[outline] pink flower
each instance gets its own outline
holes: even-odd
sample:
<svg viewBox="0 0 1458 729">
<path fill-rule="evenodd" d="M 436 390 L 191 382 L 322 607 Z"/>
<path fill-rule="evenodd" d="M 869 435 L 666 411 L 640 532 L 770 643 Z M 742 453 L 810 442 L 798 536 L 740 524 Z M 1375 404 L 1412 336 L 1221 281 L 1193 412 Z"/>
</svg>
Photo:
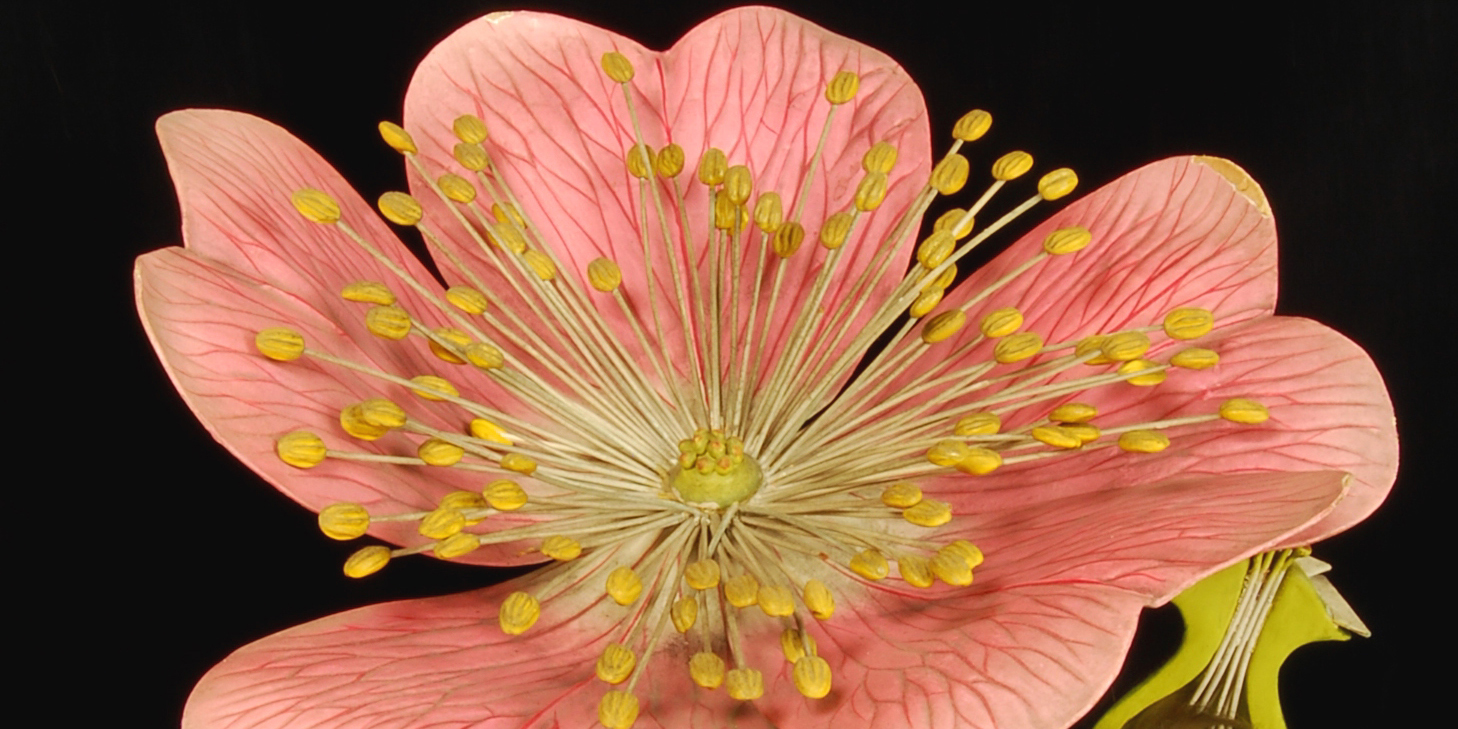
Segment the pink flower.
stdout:
<svg viewBox="0 0 1458 729">
<path fill-rule="evenodd" d="M 223 111 L 179 111 L 157 124 L 183 206 L 185 247 L 160 250 L 137 261 L 137 306 L 177 388 L 216 437 L 244 462 L 310 509 L 336 539 L 367 534 L 401 548 L 364 547 L 345 568 L 361 576 L 408 551 L 497 566 L 554 560 L 537 574 L 475 593 L 373 606 L 303 625 L 238 650 L 198 684 L 183 719 L 186 726 L 512 726 L 1059 727 L 1085 712 L 1116 673 L 1142 607 L 1159 604 L 1204 575 L 1258 551 L 1313 542 L 1360 521 L 1385 498 L 1397 460 L 1391 406 L 1371 361 L 1351 342 L 1313 322 L 1274 316 L 1275 227 L 1261 189 L 1234 164 L 1201 156 L 1158 161 L 1065 207 L 960 285 L 946 277 L 967 247 L 1006 222 L 992 213 L 952 214 L 919 243 L 916 228 L 927 201 L 962 188 L 961 153 L 933 158 L 920 92 L 886 56 L 777 11 L 753 7 L 714 17 L 662 55 L 600 29 L 535 12 L 486 16 L 452 35 L 424 60 L 407 95 L 404 127 L 381 130 L 407 158 L 412 196 L 385 195 L 379 208 L 394 221 L 418 225 L 450 290 L 443 289 L 333 169 L 287 132 L 254 117 Z M 1064 169 L 1027 184 L 1028 157 L 997 156 L 994 188 L 1028 199 L 1018 210 L 1064 197 L 1076 180 Z M 975 112 L 958 123 L 956 147 L 980 137 L 989 118 Z"/>
</svg>

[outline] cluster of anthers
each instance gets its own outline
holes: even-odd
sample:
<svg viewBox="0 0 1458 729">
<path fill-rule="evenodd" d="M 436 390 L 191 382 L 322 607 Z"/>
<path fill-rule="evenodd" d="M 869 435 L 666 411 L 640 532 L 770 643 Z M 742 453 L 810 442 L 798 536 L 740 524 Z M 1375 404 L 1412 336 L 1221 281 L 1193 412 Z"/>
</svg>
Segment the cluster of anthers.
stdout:
<svg viewBox="0 0 1458 729">
<path fill-rule="evenodd" d="M 1051 343 L 1026 330 L 1018 308 L 992 305 L 1002 287 L 1047 258 L 1074 255 L 1095 242 L 1083 227 L 1056 229 L 1026 263 L 933 317 L 967 252 L 1038 202 L 1065 197 L 1078 182 L 1072 170 L 1056 169 L 1039 179 L 1036 194 L 972 237 L 974 217 L 1001 188 L 1031 170 L 1032 156 L 1015 150 L 992 163 L 992 185 L 969 207 L 942 214 L 889 297 L 865 317 L 869 290 L 899 264 L 894 253 L 935 198 L 960 192 L 970 169 L 959 148 L 988 131 L 991 115 L 973 110 L 955 124 L 951 147 L 885 240 L 857 240 L 857 223 L 878 212 L 898 150 L 884 141 L 869 146 L 855 195 L 818 225 L 818 246 L 805 247 L 801 210 L 836 109 L 856 96 L 860 77 L 843 71 L 828 82 L 825 130 L 799 191 L 754 191 L 754 172 L 711 147 L 702 154 L 694 181 L 684 181 L 685 154 L 675 143 L 653 150 L 643 143 L 631 92 L 632 65 L 616 52 L 602 56 L 603 70 L 624 89 L 638 143 L 625 151 L 626 172 L 636 179 L 648 287 L 637 301 L 626 296 L 617 262 L 598 257 L 578 276 L 564 274 L 552 242 L 529 220 L 493 162 L 483 121 L 467 114 L 453 122 L 461 174 L 428 175 L 410 135 L 396 124 L 380 123 L 381 134 L 450 210 L 451 219 L 425 220 L 420 202 L 401 191 L 381 195 L 378 208 L 389 221 L 414 228 L 466 278 L 439 295 L 393 263 L 343 219 L 337 202 L 316 188 L 292 191 L 299 213 L 352 239 L 394 275 L 393 282 L 361 281 L 344 288 L 342 297 L 361 304 L 369 331 L 388 340 L 423 342 L 455 376 L 385 372 L 308 346 L 298 331 L 277 327 L 257 333 L 257 350 L 281 363 L 308 357 L 459 408 L 462 428 L 437 429 L 384 396 L 341 405 L 340 428 L 354 439 L 385 442 L 395 454 L 325 445 L 334 435 L 295 431 L 276 440 L 280 459 L 302 469 L 336 459 L 481 472 L 484 490 L 448 492 L 431 511 L 372 515 L 361 504 L 337 503 L 321 511 L 318 524 L 332 539 L 357 539 L 376 521 L 415 521 L 426 543 L 406 548 L 364 546 L 345 562 L 345 574 L 363 578 L 401 555 L 425 552 L 453 560 L 487 544 L 521 544 L 551 561 L 529 591 L 514 592 L 499 607 L 500 630 L 523 635 L 567 590 L 600 589 L 625 612 L 619 635 L 598 657 L 595 674 L 609 686 L 599 705 L 600 722 L 611 729 L 630 727 L 640 711 L 634 689 L 655 651 L 672 644 L 695 684 L 749 702 L 763 695 L 765 666 L 748 665 L 740 627 L 745 621 L 776 620 L 795 688 L 811 700 L 826 697 L 832 686 L 831 665 L 820 655 L 810 626 L 834 618 L 837 586 L 896 578 L 916 588 L 969 585 L 984 555 L 967 540 L 937 541 L 935 531 L 955 518 L 947 503 L 924 496 L 917 480 L 960 472 L 970 479 L 1017 464 L 1111 447 L 1139 455 L 1164 450 L 1180 428 L 1220 418 L 1240 423 L 1262 423 L 1267 409 L 1251 400 L 1229 399 L 1214 413 L 1155 422 L 1105 423 L 1077 396 L 1094 388 L 1155 387 L 1177 368 L 1208 369 L 1218 353 L 1201 347 L 1164 347 L 1160 339 L 1191 340 L 1212 331 L 1211 311 L 1182 307 L 1146 327 Z M 782 321 L 784 263 L 795 256 L 818 256 L 819 269 L 775 360 L 768 355 L 772 321 Z M 510 286 L 508 306 L 442 242 L 436 226 L 458 226 Z M 821 305 L 846 246 L 876 246 L 876 256 L 835 308 Z M 535 411 L 501 411 L 454 384 L 485 375 Z M 673 288 L 655 287 L 649 225 L 663 230 Z M 709 235 L 694 241 L 686 211 L 694 195 L 707 200 Z M 412 287 L 434 310 L 410 312 L 398 304 L 391 285 Z M 681 321 L 684 357 L 670 357 L 663 318 Z M 1004 427 L 1003 415 L 1048 402 L 1041 420 Z M 980 330 L 953 352 L 942 351 L 971 316 Z M 880 353 L 860 362 L 880 335 L 900 324 Z M 603 310 L 618 309 L 633 333 L 608 325 Z M 492 529 L 493 517 L 515 512 L 512 523 Z"/>
</svg>

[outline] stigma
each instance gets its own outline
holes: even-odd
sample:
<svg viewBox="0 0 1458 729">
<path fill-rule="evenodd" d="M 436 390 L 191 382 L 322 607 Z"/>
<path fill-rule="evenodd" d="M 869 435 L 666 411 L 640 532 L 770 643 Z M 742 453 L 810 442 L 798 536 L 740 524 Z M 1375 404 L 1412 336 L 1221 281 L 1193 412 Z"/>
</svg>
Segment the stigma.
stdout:
<svg viewBox="0 0 1458 729">
<path fill-rule="evenodd" d="M 485 545 L 517 545 L 545 564 L 529 588 L 507 596 L 496 616 L 502 633 L 526 640 L 567 594 L 586 590 L 621 621 L 582 673 L 603 684 L 598 719 L 608 729 L 631 728 L 642 709 L 636 687 L 656 654 L 686 656 L 679 666 L 700 689 L 751 702 L 764 696 L 766 676 L 783 675 L 808 702 L 830 696 L 836 677 L 815 636 L 845 596 L 894 582 L 929 593 L 967 588 L 987 558 L 932 485 L 980 478 L 1025 462 L 1082 457 L 1098 450 L 1133 459 L 1164 451 L 1201 426 L 1263 427 L 1270 413 L 1256 400 L 1234 398 L 1205 413 L 1144 422 L 1101 415 L 1098 392 L 1147 392 L 1183 371 L 1216 367 L 1220 354 L 1199 342 L 1219 325 L 1218 313 L 1187 305 L 1129 330 L 1088 332 L 1064 342 L 1027 329 L 1020 302 L 1003 300 L 999 291 L 1052 258 L 1099 255 L 1095 235 L 1077 224 L 1050 232 L 1029 259 L 977 291 L 955 289 L 959 261 L 1030 208 L 1067 197 L 1079 181 L 1066 167 L 1041 174 L 1028 197 L 980 228 L 975 221 L 999 192 L 1016 186 L 1035 166 L 1031 154 L 1014 150 L 993 157 L 988 186 L 970 205 L 947 210 L 918 242 L 917 223 L 938 199 L 960 195 L 972 175 L 961 149 L 988 133 L 992 115 L 975 109 L 954 124 L 951 147 L 921 180 L 891 182 L 899 151 L 886 139 L 867 143 L 858 179 L 820 220 L 805 217 L 805 204 L 838 110 L 856 102 L 861 77 L 846 69 L 825 79 L 820 143 L 796 186 L 766 190 L 752 166 L 708 145 L 695 160 L 671 139 L 645 139 L 635 106 L 634 69 L 626 56 L 603 54 L 602 71 L 621 91 L 634 141 L 622 150 L 621 179 L 635 191 L 642 256 L 632 264 L 601 256 L 578 269 L 565 265 L 564 242 L 534 220 L 497 164 L 486 123 L 469 113 L 454 119 L 453 169 L 430 170 L 408 130 L 386 121 L 378 129 L 438 204 L 393 191 L 379 197 L 379 214 L 399 226 L 414 228 L 457 278 L 444 287 L 414 278 L 382 254 L 328 193 L 312 188 L 285 191 L 299 214 L 361 247 L 390 273 L 388 280 L 358 280 L 340 290 L 373 337 L 432 356 L 430 371 L 390 372 L 314 346 L 286 322 L 256 333 L 255 348 L 278 366 L 314 366 L 353 371 L 378 385 L 378 396 L 338 404 L 338 430 L 279 433 L 275 452 L 290 467 L 327 469 L 334 460 L 470 472 L 481 488 L 446 491 L 415 512 L 377 513 L 356 502 L 332 504 L 319 513 L 319 529 L 332 540 L 359 540 L 380 522 L 409 522 L 420 539 L 411 547 L 364 546 L 346 560 L 344 573 L 360 579 L 411 553 L 457 561 Z M 754 664 L 744 644 L 750 623 L 776 627 L 787 668 Z M 785 274 L 792 264 L 811 270 L 806 290 L 791 290 Z M 846 251 L 869 251 L 869 265 L 853 275 Z M 444 241 L 472 242 L 473 265 Z M 895 252 L 910 248 L 915 258 L 906 271 Z M 509 392 L 512 406 L 485 394 Z"/>
</svg>

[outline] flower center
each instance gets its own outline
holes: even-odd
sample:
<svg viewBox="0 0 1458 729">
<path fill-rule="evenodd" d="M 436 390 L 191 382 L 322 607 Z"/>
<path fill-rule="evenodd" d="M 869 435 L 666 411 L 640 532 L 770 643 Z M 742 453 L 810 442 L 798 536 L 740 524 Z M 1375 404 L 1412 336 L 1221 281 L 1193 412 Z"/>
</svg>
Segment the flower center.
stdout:
<svg viewBox="0 0 1458 729">
<path fill-rule="evenodd" d="M 742 441 L 738 437 L 727 436 L 720 429 L 699 429 L 694 436 L 679 443 L 680 456 L 665 481 L 666 487 L 685 502 L 700 505 L 712 504 L 722 508 L 744 501 L 757 492 L 763 482 L 763 471 L 759 463 L 745 452 Z"/>
</svg>

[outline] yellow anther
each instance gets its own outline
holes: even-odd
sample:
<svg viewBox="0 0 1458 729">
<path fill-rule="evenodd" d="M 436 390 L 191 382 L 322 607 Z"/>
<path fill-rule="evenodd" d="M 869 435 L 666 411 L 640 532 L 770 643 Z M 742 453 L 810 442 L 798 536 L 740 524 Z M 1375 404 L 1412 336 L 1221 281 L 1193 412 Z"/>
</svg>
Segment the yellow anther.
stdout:
<svg viewBox="0 0 1458 729">
<path fill-rule="evenodd" d="M 1155 453 L 1165 450 L 1170 444 L 1169 438 L 1159 431 L 1151 430 L 1133 430 L 1121 434 L 1118 439 L 1118 446 L 1125 451 L 1143 453 Z"/>
<path fill-rule="evenodd" d="M 643 582 L 632 568 L 627 566 L 619 566 L 609 574 L 605 586 L 606 592 L 617 604 L 626 606 L 636 601 L 643 591 Z"/>
<path fill-rule="evenodd" d="M 989 435 L 999 433 L 1002 425 L 1000 418 L 997 414 L 989 412 L 980 412 L 967 415 L 958 420 L 954 427 L 954 435 L 966 437 L 966 436 Z"/>
<path fill-rule="evenodd" d="M 1166 378 L 1167 374 L 1158 363 L 1142 359 L 1137 359 L 1126 362 L 1118 368 L 1118 374 L 1129 376 L 1124 381 L 1137 386 L 1153 386 L 1162 383 Z M 1153 370 L 1144 374 L 1132 375 L 1145 370 Z"/>
<path fill-rule="evenodd" d="M 693 627 L 696 622 L 698 607 L 695 598 L 690 596 L 681 598 L 674 602 L 670 610 L 670 617 L 676 629 L 681 633 L 685 633 Z"/>
<path fill-rule="evenodd" d="M 1219 361 L 1219 354 L 1212 350 L 1203 348 L 1192 347 L 1183 350 L 1175 354 L 1170 361 L 1170 365 L 1190 369 L 1205 369 L 1215 366 Z"/>
<path fill-rule="evenodd" d="M 909 522 L 916 525 L 930 528 L 944 525 L 952 519 L 952 512 L 948 503 L 932 499 L 924 499 L 918 503 L 904 510 L 903 517 Z"/>
<path fill-rule="evenodd" d="M 1257 424 L 1262 423 L 1269 419 L 1269 411 L 1265 406 L 1254 400 L 1243 398 L 1232 398 L 1222 403 L 1219 409 L 1219 415 L 1228 421 L 1246 424 Z"/>
<path fill-rule="evenodd" d="M 1091 242 L 1091 234 L 1089 230 L 1081 226 L 1073 226 L 1059 229 L 1051 233 L 1044 239 L 1043 247 L 1046 252 L 1052 255 L 1065 255 L 1081 250 Z"/>
<path fill-rule="evenodd" d="M 380 545 L 372 545 L 361 549 L 353 553 L 346 561 L 343 566 L 343 571 L 346 576 L 357 579 L 362 578 L 380 571 L 389 561 L 391 557 L 391 549 Z"/>
<path fill-rule="evenodd" d="M 372 281 L 358 281 L 347 285 L 341 291 L 342 298 L 351 301 L 369 303 L 388 306 L 395 304 L 397 299 L 393 293 L 385 284 Z"/>
<path fill-rule="evenodd" d="M 1042 176 L 1038 183 L 1038 193 L 1043 200 L 1050 201 L 1059 199 L 1068 195 L 1076 188 L 1078 181 L 1076 173 L 1071 168 L 1058 168 Z"/>
<path fill-rule="evenodd" d="M 968 475 L 985 475 L 994 471 L 1002 466 L 1003 460 L 999 452 L 987 448 L 977 447 L 968 448 L 966 455 L 954 465 L 957 470 Z"/>
<path fill-rule="evenodd" d="M 582 549 L 580 543 L 569 537 L 562 535 L 553 535 L 544 540 L 540 550 L 542 554 L 554 560 L 563 562 L 572 560 L 580 556 Z"/>
<path fill-rule="evenodd" d="M 461 461 L 464 455 L 464 449 L 457 445 L 440 439 L 430 438 L 420 444 L 417 450 L 418 457 L 428 465 L 437 466 L 452 466 Z"/>
<path fill-rule="evenodd" d="M 500 511 L 513 511 L 520 508 L 528 502 L 528 496 L 521 486 L 514 481 L 506 479 L 499 479 L 488 484 L 483 491 L 483 496 L 491 507 Z"/>
<path fill-rule="evenodd" d="M 466 360 L 476 367 L 484 369 L 492 369 L 501 367 L 504 361 L 504 356 L 500 349 L 492 345 L 479 342 L 473 342 L 465 348 L 464 353 Z"/>
<path fill-rule="evenodd" d="M 478 172 L 484 170 L 489 163 L 489 157 L 480 144 L 462 142 L 455 145 L 453 149 L 453 156 L 462 166 L 469 170 Z"/>
<path fill-rule="evenodd" d="M 454 398 L 459 398 L 459 391 L 450 383 L 444 379 L 433 375 L 420 375 L 410 379 L 418 387 L 412 391 L 418 396 L 424 399 L 434 401 L 444 401 L 447 397 Z"/>
<path fill-rule="evenodd" d="M 932 287 L 925 290 L 920 293 L 908 309 L 908 315 L 914 319 L 924 317 L 937 307 L 944 297 L 944 289 Z"/>
<path fill-rule="evenodd" d="M 1163 326 L 1167 335 L 1174 339 L 1184 340 L 1197 338 L 1206 334 L 1212 330 L 1214 322 L 1213 314 L 1208 310 L 1196 307 L 1183 307 L 1172 310 L 1164 319 Z"/>
<path fill-rule="evenodd" d="M 821 245 L 829 250 L 836 250 L 845 243 L 855 219 L 849 212 L 839 212 L 832 215 L 827 219 L 822 227 L 819 235 Z"/>
<path fill-rule="evenodd" d="M 802 244 L 805 234 L 804 228 L 800 223 L 793 221 L 785 221 L 776 229 L 772 241 L 772 247 L 777 256 L 781 258 L 788 258 L 796 252 Z"/>
<path fill-rule="evenodd" d="M 377 206 L 383 216 L 392 222 L 405 226 L 414 226 L 422 219 L 423 211 L 418 201 L 407 193 L 392 191 L 382 194 L 378 200 Z"/>
<path fill-rule="evenodd" d="M 956 464 L 967 455 L 968 447 L 964 442 L 954 439 L 945 439 L 938 442 L 928 449 L 926 456 L 930 463 L 940 466 L 952 466 Z"/>
<path fill-rule="evenodd" d="M 587 267 L 587 274 L 590 285 L 599 292 L 608 293 L 614 291 L 621 285 L 622 277 L 621 269 L 613 260 L 603 257 L 599 257 L 590 262 Z"/>
<path fill-rule="evenodd" d="M 1089 404 L 1077 402 L 1070 402 L 1057 407 L 1048 416 L 1050 420 L 1060 423 L 1086 423 L 1094 418 L 1098 412 L 1096 407 Z"/>
<path fill-rule="evenodd" d="M 913 506 L 921 501 L 923 497 L 922 491 L 917 485 L 907 482 L 900 482 L 887 487 L 881 494 L 881 502 L 889 507 L 903 509 Z"/>
<path fill-rule="evenodd" d="M 259 352 L 270 359 L 278 361 L 293 361 L 304 355 L 305 343 L 303 336 L 295 330 L 281 327 L 266 328 L 255 335 L 255 345 Z"/>
<path fill-rule="evenodd" d="M 844 104 L 854 98 L 858 91 L 860 78 L 857 73 L 850 71 L 841 71 L 835 75 L 827 85 L 825 93 L 825 97 L 831 104 L 836 105 Z"/>
<path fill-rule="evenodd" d="M 685 155 L 682 147 L 675 143 L 670 143 L 660 150 L 655 160 L 655 168 L 658 175 L 665 178 L 672 178 L 678 176 L 682 171 L 685 165 Z"/>
<path fill-rule="evenodd" d="M 893 169 L 898 157 L 898 152 L 895 146 L 885 141 L 879 141 L 872 145 L 863 156 L 862 163 L 863 170 L 869 173 L 877 173 L 888 174 Z"/>
<path fill-rule="evenodd" d="M 751 701 L 761 698 L 764 692 L 763 677 L 760 671 L 750 668 L 736 668 L 728 671 L 726 675 L 726 690 L 732 699 L 743 701 Z"/>
<path fill-rule="evenodd" d="M 1075 344 L 1075 357 L 1083 358 L 1089 355 L 1094 355 L 1085 360 L 1085 364 L 1094 365 L 1106 364 L 1112 361 L 1103 355 L 1102 348 L 1108 337 L 1108 335 L 1094 334 L 1080 340 Z"/>
<path fill-rule="evenodd" d="M 930 183 L 941 195 L 952 195 L 961 190 L 967 181 L 969 173 L 969 162 L 965 157 L 959 154 L 952 154 L 939 161 L 931 173 Z"/>
<path fill-rule="evenodd" d="M 513 441 L 499 425 L 483 418 L 475 418 L 469 424 L 469 430 L 471 435 L 476 438 L 503 445 L 509 446 L 513 445 Z"/>
<path fill-rule="evenodd" d="M 525 220 L 517 208 L 509 203 L 497 203 L 492 205 L 492 213 L 496 220 L 503 224 L 510 223 L 510 225 L 518 229 L 523 229 L 526 227 Z"/>
<path fill-rule="evenodd" d="M 969 586 L 973 580 L 972 570 L 960 552 L 943 548 L 930 561 L 931 571 L 936 577 L 949 585 L 956 586 Z"/>
<path fill-rule="evenodd" d="M 276 451 L 281 460 L 289 465 L 301 468 L 310 468 L 319 464 L 326 458 L 327 450 L 321 439 L 312 433 L 305 431 L 294 431 L 283 436 L 276 442 Z"/>
<path fill-rule="evenodd" d="M 620 644 L 615 643 L 608 645 L 600 656 L 595 667 L 595 671 L 598 678 L 610 684 L 619 684 L 626 680 L 631 674 L 636 665 L 636 656 L 630 649 Z"/>
<path fill-rule="evenodd" d="M 697 172 L 697 176 L 701 183 L 712 186 L 722 184 L 726 178 L 728 168 L 727 159 L 723 151 L 717 148 L 711 147 L 703 152 Z"/>
<path fill-rule="evenodd" d="M 871 211 L 879 207 L 884 200 L 888 187 L 888 179 L 886 174 L 881 172 L 868 172 L 861 180 L 855 193 L 854 200 L 855 207 L 862 212 Z"/>
<path fill-rule="evenodd" d="M 630 693 L 621 691 L 608 691 L 599 703 L 598 712 L 598 719 L 605 729 L 631 729 L 639 714 L 639 703 L 637 697 Z"/>
<path fill-rule="evenodd" d="M 651 148 L 644 144 L 635 144 L 625 153 L 625 161 L 629 174 L 636 178 L 647 180 L 653 173 L 653 162 L 654 154 Z"/>
<path fill-rule="evenodd" d="M 804 584 L 803 595 L 804 602 L 813 616 L 820 620 L 829 619 L 833 615 L 835 608 L 834 596 L 825 584 L 817 579 L 810 579 Z"/>
<path fill-rule="evenodd" d="M 759 582 L 751 573 L 745 573 L 724 581 L 724 591 L 725 599 L 736 608 L 745 608 L 756 604 L 759 597 Z"/>
<path fill-rule="evenodd" d="M 407 416 L 404 410 L 397 404 L 385 398 L 371 398 L 358 404 L 360 417 L 366 422 L 373 425 L 386 428 L 397 428 L 403 426 L 407 420 Z"/>
<path fill-rule="evenodd" d="M 685 581 L 692 588 L 696 590 L 705 590 L 717 587 L 721 578 L 721 571 L 718 562 L 712 559 L 703 559 L 690 564 L 685 568 Z"/>
<path fill-rule="evenodd" d="M 446 300 L 457 308 L 469 314 L 478 315 L 484 313 L 489 307 L 489 300 L 484 293 L 472 287 L 463 285 L 457 285 L 449 288 L 446 293 Z"/>
<path fill-rule="evenodd" d="M 762 193 L 757 200 L 753 212 L 753 219 L 757 227 L 766 233 L 772 233 L 776 231 L 783 221 L 783 209 L 781 197 L 779 193 L 771 191 Z"/>
<path fill-rule="evenodd" d="M 921 337 L 924 343 L 933 344 L 946 340 L 961 330 L 965 323 L 966 317 L 965 313 L 959 309 L 952 309 L 938 314 L 927 321 L 923 326 Z"/>
<path fill-rule="evenodd" d="M 453 364 L 462 364 L 466 361 L 456 352 L 462 352 L 471 342 L 470 336 L 464 331 L 450 327 L 440 327 L 431 331 L 435 337 L 428 340 L 429 349 L 439 358 Z"/>
<path fill-rule="evenodd" d="M 294 192 L 291 197 L 291 201 L 296 210 L 310 221 L 321 224 L 332 224 L 338 222 L 342 213 L 336 200 L 331 196 L 323 191 L 311 188 L 304 188 Z"/>
<path fill-rule="evenodd" d="M 1105 357 L 1112 361 L 1118 361 L 1125 362 L 1139 358 L 1149 350 L 1151 343 L 1147 335 L 1137 331 L 1125 331 L 1110 335 L 1102 342 L 1101 351 Z"/>
<path fill-rule="evenodd" d="M 460 531 L 465 525 L 465 518 L 458 509 L 437 508 L 425 516 L 421 521 L 418 527 L 418 532 L 423 536 L 436 540 L 444 539 Z"/>
<path fill-rule="evenodd" d="M 540 280 L 547 281 L 553 280 L 556 274 L 556 267 L 550 257 L 537 250 L 527 250 L 522 256 L 525 263 Z"/>
<path fill-rule="evenodd" d="M 728 231 L 734 230 L 741 219 L 742 208 L 734 204 L 726 195 L 716 195 L 713 200 L 713 224 L 716 229 Z"/>
<path fill-rule="evenodd" d="M 438 509 L 452 509 L 463 512 L 463 517 L 467 511 L 476 511 L 485 509 L 488 505 L 483 496 L 476 492 L 458 490 L 450 492 L 440 500 Z M 484 515 L 477 518 L 466 517 L 466 525 L 470 526 L 484 522 Z"/>
<path fill-rule="evenodd" d="M 816 641 L 812 636 L 796 628 L 788 628 L 781 633 L 780 643 L 787 662 L 794 663 L 804 656 L 816 653 Z"/>
<path fill-rule="evenodd" d="M 889 563 L 883 554 L 873 549 L 866 549 L 856 554 L 849 563 L 850 569 L 868 580 L 882 580 L 889 574 Z"/>
<path fill-rule="evenodd" d="M 470 553 L 481 545 L 477 535 L 463 532 L 459 532 L 438 542 L 432 549 L 435 556 L 441 559 L 454 559 Z"/>
<path fill-rule="evenodd" d="M 535 472 L 537 465 L 536 461 L 528 456 L 516 453 L 508 453 L 501 458 L 500 463 L 502 469 L 525 475 L 530 475 Z"/>
<path fill-rule="evenodd" d="M 1014 334 L 1000 339 L 994 348 L 994 358 L 998 363 L 1007 364 L 1014 363 L 1031 358 L 1041 351 L 1043 344 L 1042 336 L 1032 332 Z"/>
<path fill-rule="evenodd" d="M 398 152 L 405 154 L 416 154 L 418 150 L 412 136 L 397 124 L 387 121 L 381 121 L 378 125 L 378 130 L 385 143 Z"/>
<path fill-rule="evenodd" d="M 394 340 L 400 340 L 406 337 L 410 332 L 412 325 L 409 314 L 397 306 L 389 306 L 377 305 L 371 307 L 367 313 L 365 321 L 369 331 L 379 337 Z"/>
<path fill-rule="evenodd" d="M 621 53 L 614 51 L 603 53 L 601 60 L 602 68 L 613 81 L 622 84 L 630 82 L 634 76 L 634 69 L 632 63 Z"/>
<path fill-rule="evenodd" d="M 954 125 L 953 138 L 966 142 L 975 141 L 983 136 L 989 130 L 992 120 L 990 113 L 979 109 L 974 109 L 963 115 Z"/>
<path fill-rule="evenodd" d="M 713 690 L 722 685 L 725 679 L 726 665 L 723 659 L 715 653 L 709 652 L 698 652 L 689 660 L 689 668 L 690 676 L 696 685 L 706 689 Z"/>
<path fill-rule="evenodd" d="M 483 121 L 478 117 L 472 114 L 466 114 L 458 117 L 453 121 L 452 128 L 454 135 L 462 142 L 470 144 L 478 144 L 485 141 L 488 136 L 488 131 Z"/>
<path fill-rule="evenodd" d="M 966 216 L 966 211 L 960 208 L 952 208 L 938 217 L 934 224 L 934 230 L 948 230 L 958 240 L 964 239 L 971 233 L 975 226 L 975 219 Z"/>
<path fill-rule="evenodd" d="M 756 602 L 763 612 L 770 617 L 788 617 L 794 614 L 794 599 L 793 594 L 788 586 L 775 584 L 773 585 L 767 584 L 759 586 Z"/>
<path fill-rule="evenodd" d="M 940 551 L 960 554 L 966 562 L 969 568 L 974 570 L 982 564 L 984 560 L 984 556 L 980 548 L 965 540 L 955 540 L 941 549 Z"/>
<path fill-rule="evenodd" d="M 389 432 L 390 427 L 381 425 L 367 418 L 362 404 L 354 404 L 341 411 L 339 421 L 342 429 L 351 436 L 362 440 L 371 441 L 379 439 Z"/>
<path fill-rule="evenodd" d="M 991 338 L 1001 338 L 1015 333 L 1024 324 L 1024 318 L 1020 311 L 1013 307 L 1005 307 L 993 311 L 983 317 L 980 324 L 980 328 L 984 336 Z"/>
<path fill-rule="evenodd" d="M 509 635 L 520 635 L 533 626 L 540 616 L 540 603 L 536 598 L 524 592 L 517 591 L 510 594 L 502 603 L 499 609 L 498 618 L 502 631 Z"/>
<path fill-rule="evenodd" d="M 1063 449 L 1072 449 L 1081 447 L 1084 442 L 1073 433 L 1068 431 L 1057 425 L 1042 425 L 1032 429 L 1031 436 L 1038 441 L 1053 447 Z"/>
<path fill-rule="evenodd" d="M 808 698 L 817 699 L 824 698 L 830 691 L 832 683 L 831 670 L 827 661 L 819 656 L 808 655 L 795 662 L 792 674 L 794 683 L 798 691 Z"/>
<path fill-rule="evenodd" d="M 1034 163 L 1031 155 L 1022 151 L 1014 151 L 1006 154 L 995 161 L 992 168 L 992 175 L 996 181 L 1009 181 L 1017 178 L 1029 171 Z"/>
<path fill-rule="evenodd" d="M 1073 434 L 1084 444 L 1097 440 L 1101 435 L 1101 431 L 1096 426 L 1085 423 L 1066 423 L 1059 426 L 1069 433 Z"/>
<path fill-rule="evenodd" d="M 934 583 L 934 579 L 929 560 L 918 555 L 906 554 L 898 558 L 897 563 L 901 579 L 914 587 L 921 588 L 928 588 Z"/>
<path fill-rule="evenodd" d="M 916 252 L 917 260 L 922 267 L 928 270 L 932 270 L 944 262 L 954 250 L 956 241 L 951 231 L 944 230 L 936 230 L 919 244 Z"/>
<path fill-rule="evenodd" d="M 741 165 L 734 165 L 727 169 L 724 178 L 724 193 L 735 206 L 745 205 L 751 196 L 753 188 L 752 176 L 747 166 Z"/>
<path fill-rule="evenodd" d="M 526 239 L 520 229 L 511 225 L 503 223 L 497 227 L 497 235 L 493 237 L 487 236 L 500 247 L 519 255 L 524 255 L 528 250 Z"/>
<path fill-rule="evenodd" d="M 331 539 L 342 541 L 352 540 L 365 534 L 370 524 L 370 517 L 366 509 L 361 505 L 352 503 L 336 503 L 324 508 L 318 515 L 318 524 L 322 532 Z"/>
</svg>

